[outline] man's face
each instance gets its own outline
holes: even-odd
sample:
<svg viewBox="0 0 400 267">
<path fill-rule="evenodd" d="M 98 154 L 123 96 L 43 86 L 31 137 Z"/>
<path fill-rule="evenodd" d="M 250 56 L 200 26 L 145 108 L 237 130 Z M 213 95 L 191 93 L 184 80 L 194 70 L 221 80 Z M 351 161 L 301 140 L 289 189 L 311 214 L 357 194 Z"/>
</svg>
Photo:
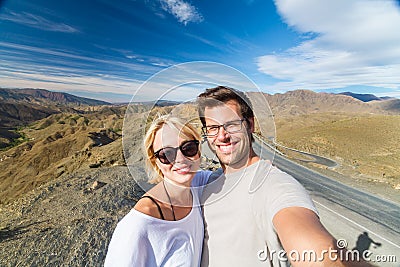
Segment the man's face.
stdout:
<svg viewBox="0 0 400 267">
<path fill-rule="evenodd" d="M 245 120 L 244 120 L 240 131 L 236 131 L 232 133 L 227 132 L 223 127 L 220 127 L 216 136 L 207 136 L 208 142 L 210 147 L 216 154 L 220 161 L 225 167 L 229 167 L 235 169 L 240 169 L 246 166 L 248 161 L 251 149 L 251 141 L 249 135 L 252 130 L 252 126 Z M 206 107 L 204 112 L 206 125 L 207 127 L 215 125 L 216 126 L 243 119 L 240 112 L 240 107 L 236 101 L 228 101 L 230 102 L 213 107 Z"/>
</svg>

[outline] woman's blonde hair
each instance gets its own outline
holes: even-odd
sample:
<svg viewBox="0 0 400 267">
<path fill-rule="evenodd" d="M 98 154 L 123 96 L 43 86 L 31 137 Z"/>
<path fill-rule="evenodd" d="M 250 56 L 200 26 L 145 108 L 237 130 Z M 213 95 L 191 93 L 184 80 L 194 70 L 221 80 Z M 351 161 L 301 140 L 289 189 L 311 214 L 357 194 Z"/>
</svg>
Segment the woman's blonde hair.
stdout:
<svg viewBox="0 0 400 267">
<path fill-rule="evenodd" d="M 149 177 L 149 183 L 158 183 L 163 180 L 163 175 L 161 171 L 158 167 L 156 163 L 156 159 L 154 155 L 154 150 L 153 145 L 155 138 L 156 133 L 165 125 L 168 125 L 169 127 L 177 129 L 181 138 L 187 138 L 190 140 L 200 140 L 201 138 L 199 133 L 190 123 L 183 120 L 179 118 L 170 116 L 168 115 L 164 115 L 154 120 L 147 131 L 144 140 L 144 148 L 146 168 L 147 168 Z M 200 155 L 200 149 L 199 152 Z"/>
</svg>

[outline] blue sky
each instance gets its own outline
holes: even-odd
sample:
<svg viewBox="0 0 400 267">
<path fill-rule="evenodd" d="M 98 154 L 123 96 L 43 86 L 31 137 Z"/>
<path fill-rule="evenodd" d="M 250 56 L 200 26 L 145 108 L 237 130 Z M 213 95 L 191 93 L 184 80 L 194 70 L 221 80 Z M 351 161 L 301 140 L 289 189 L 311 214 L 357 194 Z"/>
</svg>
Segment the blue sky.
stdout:
<svg viewBox="0 0 400 267">
<path fill-rule="evenodd" d="M 333 1 L 309 0 L 233 0 L 113 0 L 75 0 L 65 1 L 43 0 L 6 0 L 0 2 L 0 88 L 40 88 L 71 93 L 116 102 L 126 102 L 143 82 L 156 73 L 176 64 L 194 61 L 211 61 L 227 65 L 247 75 L 263 92 L 280 93 L 297 89 L 332 92 L 352 91 L 359 93 L 373 93 L 380 96 L 400 97 L 400 9 L 398 1 L 374 0 L 337 0 Z"/>
</svg>

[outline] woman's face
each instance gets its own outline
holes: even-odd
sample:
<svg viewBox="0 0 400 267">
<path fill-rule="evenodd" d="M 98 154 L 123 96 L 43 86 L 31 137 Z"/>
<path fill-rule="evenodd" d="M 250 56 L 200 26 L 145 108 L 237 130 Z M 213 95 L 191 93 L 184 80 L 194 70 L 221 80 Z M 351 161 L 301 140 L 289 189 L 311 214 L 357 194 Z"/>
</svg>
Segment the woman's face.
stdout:
<svg viewBox="0 0 400 267">
<path fill-rule="evenodd" d="M 199 169 L 200 161 L 199 153 L 191 157 L 187 157 L 183 155 L 179 148 L 177 151 L 175 160 L 169 164 L 165 164 L 156 159 L 156 163 L 162 172 L 164 177 L 180 185 L 189 187 L 194 176 L 197 170 Z M 176 148 L 182 145 L 185 141 L 189 141 L 195 138 L 179 137 L 179 131 L 165 124 L 156 132 L 154 141 L 153 146 L 154 152 L 167 147 Z"/>
</svg>

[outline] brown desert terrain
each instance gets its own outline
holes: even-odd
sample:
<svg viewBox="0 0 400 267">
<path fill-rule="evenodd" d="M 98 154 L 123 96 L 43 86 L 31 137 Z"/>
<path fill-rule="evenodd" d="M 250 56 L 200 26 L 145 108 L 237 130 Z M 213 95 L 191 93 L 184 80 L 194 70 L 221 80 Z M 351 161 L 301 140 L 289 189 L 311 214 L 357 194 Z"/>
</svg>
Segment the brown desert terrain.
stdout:
<svg viewBox="0 0 400 267">
<path fill-rule="evenodd" d="M 137 114 L 137 119 L 131 120 L 129 125 L 123 125 L 126 106 L 85 103 L 77 104 L 78 98 L 68 105 L 57 100 L 39 98 L 40 105 L 45 107 L 45 117 L 29 119 L 24 123 L 23 116 L 13 116 L 15 124 L 10 119 L 7 127 L 19 126 L 11 131 L 20 137 L 18 142 L 7 142 L 7 148 L 0 151 L 0 241 L 2 248 L 0 255 L 0 266 L 64 265 L 71 266 L 84 265 L 95 266 L 102 265 L 109 240 L 116 223 L 131 209 L 143 192 L 135 183 L 135 179 L 146 179 L 141 148 L 142 136 L 146 118 L 150 119 L 158 114 L 171 112 L 172 106 L 158 107 L 147 117 L 148 107 L 141 104 L 134 105 L 132 113 Z M 350 184 L 399 202 L 400 178 L 400 106 L 398 100 L 388 100 L 364 102 L 350 96 L 329 94 L 300 90 L 283 94 L 265 95 L 269 101 L 275 120 L 277 132 L 276 141 L 285 146 L 331 158 L 338 163 L 338 167 L 332 168 L 302 162 L 307 166 Z M 133 148 L 129 155 L 124 155 L 122 145 L 122 129 L 126 126 L 133 131 L 123 139 L 125 143 Z M 177 113 L 189 115 L 197 112 L 193 106 L 185 105 Z M 13 105 L 23 105 L 29 109 L 28 101 L 14 99 Z M 126 166 L 128 162 L 134 168 L 131 173 Z M 296 153 L 287 155 L 296 160 Z M 35 105 L 32 110 L 39 108 Z"/>
</svg>

